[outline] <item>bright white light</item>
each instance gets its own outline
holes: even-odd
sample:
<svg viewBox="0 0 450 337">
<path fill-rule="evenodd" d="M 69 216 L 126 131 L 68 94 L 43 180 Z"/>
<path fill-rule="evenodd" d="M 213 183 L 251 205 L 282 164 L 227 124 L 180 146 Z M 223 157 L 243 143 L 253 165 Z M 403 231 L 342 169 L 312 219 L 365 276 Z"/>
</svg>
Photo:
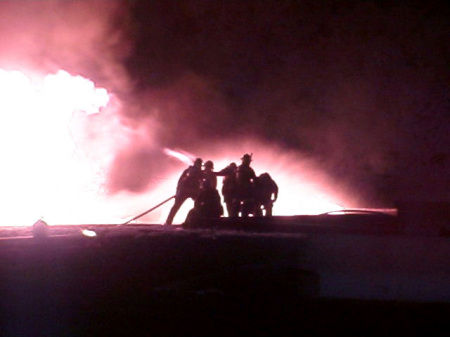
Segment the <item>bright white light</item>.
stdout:
<svg viewBox="0 0 450 337">
<path fill-rule="evenodd" d="M 34 219 L 44 217 L 51 223 L 63 223 L 87 214 L 81 205 L 89 200 L 85 193 L 86 189 L 98 190 L 102 182 L 105 163 L 99 164 L 111 149 L 103 150 L 102 156 L 97 154 L 94 160 L 88 157 L 102 145 L 100 137 L 94 138 L 87 133 L 93 127 L 89 123 L 90 115 L 99 113 L 101 109 L 107 106 L 109 95 L 105 89 L 95 87 L 94 82 L 80 76 L 73 76 L 62 70 L 54 74 L 31 78 L 25 72 L 15 71 L 7 71 L 0 69 L 0 157 L 2 161 L 2 168 L 0 178 L 0 196 L 2 207 L 2 214 L 0 225 L 27 225 Z M 100 133 L 102 128 L 98 128 L 95 132 Z"/>
<path fill-rule="evenodd" d="M 98 113 L 100 108 L 104 107 L 107 105 L 109 98 L 106 89 L 102 88 L 96 88 L 93 82 L 80 76 L 71 76 L 68 72 L 60 70 L 55 74 L 50 74 L 45 77 L 44 82 L 44 89 L 43 93 L 46 99 L 46 103 L 50 106 L 52 110 L 56 109 L 67 110 L 70 114 L 79 111 L 89 114 L 94 113 Z"/>
<path fill-rule="evenodd" d="M 38 218 L 44 218 L 49 225 L 64 224 L 121 224 L 127 219 L 143 212 L 175 194 L 177 181 L 181 173 L 197 156 L 214 162 L 217 171 L 234 161 L 238 164 L 243 153 L 254 152 L 252 165 L 258 175 L 268 171 L 280 187 L 279 198 L 274 206 L 274 215 L 316 214 L 340 209 L 339 195 L 330 189 L 331 185 L 319 171 L 312 167 L 303 159 L 276 148 L 268 148 L 260 142 L 232 144 L 228 142 L 219 144 L 194 155 L 186 151 L 165 149 L 166 154 L 181 161 L 179 168 L 169 172 L 160 172 L 158 185 L 152 185 L 147 192 L 136 194 L 125 192 L 108 195 L 105 186 L 109 170 L 118 151 L 131 144 L 136 134 L 120 122 L 118 110 L 122 103 L 103 88 L 98 88 L 90 79 L 72 75 L 63 70 L 43 76 L 17 71 L 7 71 L 0 69 L 0 154 L 1 162 L 0 185 L 0 199 L 2 210 L 0 226 L 27 226 Z M 171 201 L 138 220 L 149 223 L 163 223 L 174 201 Z M 182 223 L 193 206 L 192 200 L 188 200 L 176 215 L 173 223 Z"/>
<path fill-rule="evenodd" d="M 96 237 L 97 235 L 95 231 L 86 229 L 82 229 L 84 230 L 81 230 L 82 235 L 83 235 L 87 237 Z"/>
</svg>

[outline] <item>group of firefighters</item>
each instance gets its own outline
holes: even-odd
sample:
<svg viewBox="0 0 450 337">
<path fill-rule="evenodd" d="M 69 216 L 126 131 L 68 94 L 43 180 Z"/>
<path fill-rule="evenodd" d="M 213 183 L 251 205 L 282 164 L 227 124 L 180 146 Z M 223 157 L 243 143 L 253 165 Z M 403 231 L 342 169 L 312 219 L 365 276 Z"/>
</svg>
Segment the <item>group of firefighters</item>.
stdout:
<svg viewBox="0 0 450 337">
<path fill-rule="evenodd" d="M 224 214 L 224 209 L 221 203 L 222 200 L 217 188 L 217 176 L 223 177 L 222 194 L 226 209 L 229 217 L 272 216 L 273 203 L 278 199 L 278 186 L 267 172 L 257 176 L 250 164 L 253 157 L 249 154 L 244 154 L 241 159 L 242 163 L 238 166 L 233 162 L 220 171 L 214 171 L 214 163 L 209 160 L 203 163 L 202 158 L 197 158 L 192 165 L 185 169 L 178 180 L 174 203 L 170 211 L 165 224 L 171 225 L 176 214 L 185 201 L 190 198 L 194 200 L 194 207 L 188 214 L 185 224 L 204 219 L 218 218 Z"/>
</svg>

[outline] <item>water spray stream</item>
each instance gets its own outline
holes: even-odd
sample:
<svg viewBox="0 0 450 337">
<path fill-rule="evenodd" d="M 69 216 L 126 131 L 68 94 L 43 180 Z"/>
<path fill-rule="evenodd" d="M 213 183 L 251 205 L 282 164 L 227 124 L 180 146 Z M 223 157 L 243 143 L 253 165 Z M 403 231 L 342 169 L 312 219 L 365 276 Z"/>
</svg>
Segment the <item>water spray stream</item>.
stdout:
<svg viewBox="0 0 450 337">
<path fill-rule="evenodd" d="M 186 166 L 172 164 L 164 173 L 157 167 L 159 182 L 136 192 L 118 190 L 111 194 L 108 189 L 110 171 L 119 153 L 135 149 L 137 144 L 145 149 L 151 140 L 142 136 L 142 128 L 135 131 L 121 123 L 117 107 L 123 107 L 122 103 L 110 106 L 110 100 L 119 100 L 103 88 L 99 88 L 90 80 L 61 70 L 57 72 L 40 76 L 22 71 L 6 71 L 0 69 L 0 86 L 3 90 L 0 105 L 2 112 L 0 116 L 0 154 L 3 159 L 3 173 L 0 179 L 2 188 L 0 195 L 4 211 L 0 225 L 9 226 L 13 225 L 27 226 L 42 218 L 49 224 L 78 224 L 82 223 L 101 224 L 123 223 L 126 218 L 161 200 L 162 196 L 172 195 L 181 172 Z M 238 161 L 243 152 L 253 152 L 255 157 L 253 163 L 257 173 L 270 172 L 280 187 L 280 196 L 274 208 L 274 215 L 315 214 L 342 208 L 328 192 L 330 183 L 318 174 L 302 160 L 277 148 L 269 148 L 263 143 L 254 141 L 238 143 L 217 143 L 209 149 L 195 149 L 199 156 L 214 162 L 217 169 Z M 191 165 L 196 156 L 186 151 L 163 148 L 166 160 L 174 157 L 178 164 Z M 125 156 L 124 168 L 125 188 L 129 176 L 139 181 L 155 173 L 142 168 L 142 177 L 136 173 L 137 166 L 130 165 L 130 156 Z M 162 223 L 170 207 L 162 207 L 155 212 L 139 215 L 144 222 Z M 175 222 L 181 223 L 192 205 L 188 203 L 177 214 Z"/>
</svg>

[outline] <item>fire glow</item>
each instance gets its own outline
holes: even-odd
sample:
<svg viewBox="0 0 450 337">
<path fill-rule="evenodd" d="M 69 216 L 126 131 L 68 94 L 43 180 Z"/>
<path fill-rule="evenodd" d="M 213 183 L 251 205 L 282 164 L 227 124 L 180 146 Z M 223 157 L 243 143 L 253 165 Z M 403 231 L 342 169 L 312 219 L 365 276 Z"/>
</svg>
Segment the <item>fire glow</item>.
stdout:
<svg viewBox="0 0 450 337">
<path fill-rule="evenodd" d="M 180 150 L 161 149 L 168 160 L 175 160 L 179 165 L 168 172 L 162 172 L 158 184 L 137 193 L 122 190 L 109 195 L 107 187 L 108 174 L 117 153 L 132 142 L 134 131 L 121 124 L 116 111 L 121 104 L 111 105 L 111 99 L 117 99 L 104 88 L 97 88 L 91 80 L 62 71 L 42 76 L 32 75 L 19 71 L 0 70 L 0 153 L 2 160 L 2 169 L 0 177 L 2 212 L 0 226 L 27 226 L 42 218 L 50 225 L 65 224 L 119 224 L 155 205 L 174 194 L 179 175 L 199 155 Z M 248 148 L 255 153 L 254 167 L 257 174 L 269 172 L 280 186 L 280 194 L 274 208 L 274 215 L 315 214 L 342 208 L 327 197 L 327 191 L 323 189 L 325 183 L 314 184 L 307 176 L 301 174 L 303 167 L 296 164 L 292 166 L 293 157 L 284 158 L 278 149 L 268 149 L 258 142 L 253 144 L 218 146 L 219 150 L 204 151 L 215 155 L 203 160 L 213 160 L 217 171 L 233 161 L 239 163 L 239 158 Z M 138 221 L 149 223 L 163 223 L 172 205 L 168 203 Z M 174 223 L 182 223 L 193 202 L 189 199 L 175 217 Z"/>
<path fill-rule="evenodd" d="M 0 69 L 0 152 L 2 160 L 2 173 L 0 178 L 2 209 L 1 225 L 19 225 L 30 224 L 38 218 L 60 219 L 63 214 L 70 214 L 74 204 L 84 197 L 84 190 L 89 185 L 99 181 L 88 181 L 87 176 L 91 175 L 90 180 L 97 180 L 92 174 L 92 164 L 87 161 L 87 157 L 76 138 L 83 127 L 82 123 L 89 115 L 96 114 L 108 104 L 109 96 L 105 88 L 96 88 L 93 82 L 80 76 L 73 76 L 62 70 L 52 74 L 32 77 L 22 71 L 6 71 Z"/>
<path fill-rule="evenodd" d="M 274 205 L 274 215 L 320 214 L 326 212 L 340 210 L 344 208 L 341 204 L 342 196 L 337 193 L 335 188 L 330 188 L 331 182 L 318 170 L 305 161 L 300 159 L 294 154 L 281 152 L 279 148 L 270 148 L 258 142 L 247 142 L 229 143 L 226 150 L 221 146 L 216 146 L 222 150 L 217 154 L 214 148 L 206 150 L 210 157 L 199 155 L 204 161 L 213 160 L 215 171 L 222 169 L 232 162 L 240 163 L 239 157 L 248 149 L 253 149 L 255 153 L 252 165 L 257 176 L 267 171 L 277 183 L 279 187 L 279 196 Z M 165 184 L 160 185 L 159 191 L 164 191 L 164 196 L 168 197 L 175 192 L 176 184 L 181 173 L 186 166 L 180 166 L 180 171 L 172 174 Z M 169 156 L 178 160 L 185 165 L 191 165 L 195 157 L 191 154 L 187 155 L 183 152 L 166 149 L 165 153 Z M 151 214 L 139 220 L 144 222 L 148 219 L 157 219 L 158 223 L 164 222 L 173 202 Z M 174 223 L 183 223 L 188 211 L 193 207 L 193 201 L 188 199 L 177 214 Z M 218 189 L 221 190 L 222 177 L 218 177 Z M 190 162 L 186 162 L 188 158 L 192 158 Z M 337 203 L 334 199 L 340 199 Z"/>
</svg>

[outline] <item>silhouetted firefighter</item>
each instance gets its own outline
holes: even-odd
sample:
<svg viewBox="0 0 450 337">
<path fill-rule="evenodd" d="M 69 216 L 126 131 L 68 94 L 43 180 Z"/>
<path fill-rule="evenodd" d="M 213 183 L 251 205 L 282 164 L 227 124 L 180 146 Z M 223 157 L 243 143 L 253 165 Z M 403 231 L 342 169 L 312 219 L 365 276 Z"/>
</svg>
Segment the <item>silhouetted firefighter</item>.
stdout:
<svg viewBox="0 0 450 337">
<path fill-rule="evenodd" d="M 213 171 L 214 169 L 214 165 L 212 161 L 210 160 L 209 160 L 204 163 L 203 177 L 203 181 L 206 180 L 208 180 L 211 186 L 215 189 L 217 188 L 217 174 Z"/>
<path fill-rule="evenodd" d="M 204 179 L 202 188 L 198 196 L 195 200 L 194 204 L 194 208 L 190 210 L 188 214 L 185 222 L 183 227 L 189 228 L 194 224 L 200 222 L 208 221 L 216 219 L 223 215 L 223 208 L 221 204 L 221 198 L 217 189 L 213 187 L 211 181 L 208 179 Z"/>
<path fill-rule="evenodd" d="M 221 170 L 215 174 L 219 176 L 223 176 L 222 189 L 221 191 L 226 205 L 227 212 L 229 217 L 237 217 L 239 212 L 239 200 L 237 194 L 237 167 L 236 163 L 232 162 L 228 166 Z"/>
<path fill-rule="evenodd" d="M 277 200 L 278 196 L 278 186 L 271 176 L 267 172 L 258 176 L 255 180 L 254 186 L 255 208 L 255 216 L 272 216 L 273 203 Z M 264 214 L 262 213 L 264 209 Z"/>
<path fill-rule="evenodd" d="M 254 211 L 255 206 L 254 201 L 254 197 L 253 184 L 256 178 L 255 172 L 250 166 L 253 157 L 249 154 L 244 154 L 242 158 L 241 157 L 242 162 L 237 169 L 237 194 L 240 204 L 240 211 L 242 217 L 246 217 Z"/>
<path fill-rule="evenodd" d="M 171 225 L 176 214 L 184 202 L 189 198 L 193 198 L 194 202 L 199 194 L 203 178 L 202 165 L 202 159 L 197 158 L 193 164 L 184 170 L 178 181 L 174 204 L 171 209 L 169 213 L 168 217 L 165 223 L 167 225 Z"/>
</svg>

